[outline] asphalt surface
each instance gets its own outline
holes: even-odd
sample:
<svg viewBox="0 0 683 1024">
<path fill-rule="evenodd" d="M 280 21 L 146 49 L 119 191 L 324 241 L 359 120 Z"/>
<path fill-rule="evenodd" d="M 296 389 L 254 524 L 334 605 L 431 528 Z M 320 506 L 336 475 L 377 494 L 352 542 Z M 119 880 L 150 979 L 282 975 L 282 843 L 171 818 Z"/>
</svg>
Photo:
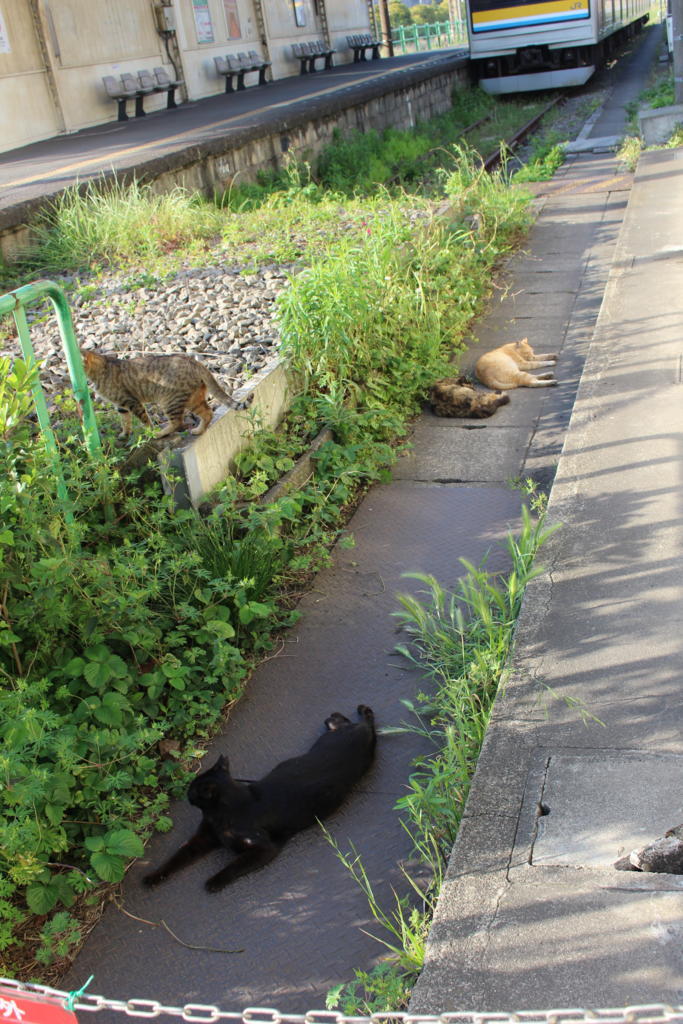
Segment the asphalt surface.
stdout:
<svg viewBox="0 0 683 1024">
<path fill-rule="evenodd" d="M 418 1012 L 681 1000 L 681 889 L 677 878 L 616 873 L 609 866 L 635 838 L 683 821 L 681 802 L 680 593 L 680 331 L 683 291 L 680 287 L 683 165 L 677 152 L 652 153 L 642 160 L 635 183 L 610 151 L 576 155 L 538 193 L 538 217 L 526 247 L 506 267 L 505 284 L 476 328 L 469 356 L 525 335 L 537 349 L 559 351 L 557 388 L 517 391 L 491 421 L 441 421 L 426 411 L 415 426 L 413 451 L 399 461 L 390 483 L 372 488 L 348 526 L 357 547 L 338 550 L 302 603 L 302 620 L 277 656 L 260 666 L 205 761 L 227 752 L 236 774 L 255 778 L 282 758 L 306 750 L 332 709 L 348 713 L 361 701 L 374 707 L 380 726 L 397 725 L 406 717 L 402 702 L 424 683 L 394 652 L 396 591 L 416 588 L 401 572 L 433 572 L 446 588 L 457 581 L 462 556 L 476 563 L 491 549 L 491 568 L 505 565 L 495 543 L 519 523 L 520 498 L 508 480 L 528 474 L 552 486 L 551 516 L 564 524 L 547 549 L 551 570 L 530 586 L 521 616 L 512 678 L 497 703 L 430 938 L 426 965 L 410 1007 Z M 235 1011 L 251 1004 L 299 1012 L 324 1006 L 325 990 L 378 960 L 383 949 L 361 929 L 377 933 L 364 900 L 317 829 L 298 835 L 271 865 L 211 897 L 201 885 L 222 861 L 217 853 L 152 892 L 141 887 L 141 875 L 193 832 L 197 814 L 183 801 L 173 809 L 174 829 L 152 841 L 145 861 L 131 867 L 121 897 L 93 931 L 63 985 L 76 990 L 93 973 L 90 990 L 111 997 L 211 1004 Z M 407 734 L 380 737 L 377 763 L 361 787 L 327 824 L 344 850 L 355 843 L 380 900 L 390 906 L 392 887 L 406 891 L 397 864 L 411 852 L 393 809 L 422 740 Z M 631 70 L 642 78 L 654 57 L 657 33 L 647 34 Z M 550 810 L 540 829 L 533 813 L 541 793 Z M 606 106 L 625 110 L 616 82 Z M 575 701 L 604 724 L 578 713 Z"/>
</svg>

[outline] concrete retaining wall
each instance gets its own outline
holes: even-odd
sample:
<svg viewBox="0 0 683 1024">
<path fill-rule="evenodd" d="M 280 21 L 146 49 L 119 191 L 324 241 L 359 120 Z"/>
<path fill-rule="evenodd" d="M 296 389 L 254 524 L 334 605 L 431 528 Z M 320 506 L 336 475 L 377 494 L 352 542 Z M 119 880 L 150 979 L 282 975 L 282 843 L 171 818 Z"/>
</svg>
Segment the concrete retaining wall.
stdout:
<svg viewBox="0 0 683 1024">
<path fill-rule="evenodd" d="M 157 456 L 165 488 L 181 507 L 198 506 L 211 490 L 223 481 L 235 468 L 235 458 L 249 443 L 256 430 L 277 427 L 290 406 L 292 394 L 290 377 L 285 362 L 276 357 L 246 385 L 232 394 L 236 401 L 249 403 L 245 410 L 228 410 L 215 417 L 205 433 L 178 447 L 163 448 Z"/>
<path fill-rule="evenodd" d="M 225 152 L 206 156 L 183 168 L 175 168 L 155 177 L 155 186 L 164 191 L 178 184 L 206 192 L 223 191 L 233 183 L 254 181 L 260 171 L 271 171 L 280 168 L 286 159 L 312 160 L 330 143 L 336 130 L 344 137 L 356 132 L 381 131 L 388 127 L 406 130 L 452 108 L 452 88 L 464 85 L 468 81 L 465 67 L 454 72 L 445 73 L 337 110 L 294 119 L 283 118 L 274 129 L 259 137 L 240 139 Z"/>
</svg>

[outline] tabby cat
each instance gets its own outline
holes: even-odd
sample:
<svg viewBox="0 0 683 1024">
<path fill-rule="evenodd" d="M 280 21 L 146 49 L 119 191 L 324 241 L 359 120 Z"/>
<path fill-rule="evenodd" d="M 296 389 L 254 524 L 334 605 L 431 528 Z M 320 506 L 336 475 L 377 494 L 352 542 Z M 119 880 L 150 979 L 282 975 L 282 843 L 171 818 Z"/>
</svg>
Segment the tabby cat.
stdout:
<svg viewBox="0 0 683 1024">
<path fill-rule="evenodd" d="M 188 801 L 202 811 L 202 819 L 195 834 L 162 865 L 142 879 L 147 886 L 154 886 L 207 853 L 222 846 L 237 856 L 204 884 L 209 892 L 217 891 L 241 876 L 265 865 L 275 858 L 290 837 L 332 813 L 371 765 L 376 743 L 374 716 L 369 706 L 358 705 L 359 722 L 354 723 L 337 711 L 325 720 L 326 729 L 306 754 L 283 761 L 259 781 L 243 781 L 232 779 L 227 758 L 220 756 L 214 766 L 196 777 L 189 786 Z"/>
<path fill-rule="evenodd" d="M 202 434 L 211 421 L 213 413 L 206 401 L 207 392 L 219 399 L 231 408 L 237 408 L 237 403 L 220 386 L 208 369 L 192 357 L 180 354 L 168 355 L 151 355 L 124 359 L 92 349 L 80 349 L 86 374 L 100 396 L 114 403 L 123 420 L 122 437 L 127 437 L 131 431 L 133 414 L 147 424 L 151 423 L 144 404 L 158 405 L 169 421 L 156 437 L 162 438 L 182 428 L 185 415 L 189 411 L 200 419 L 201 423 L 190 432 L 195 435 Z"/>
<path fill-rule="evenodd" d="M 454 378 L 444 378 L 434 383 L 429 390 L 429 399 L 433 412 L 440 417 L 486 418 L 492 416 L 498 407 L 510 403 L 510 397 L 499 392 L 492 393 L 477 391 L 465 376 Z"/>
</svg>

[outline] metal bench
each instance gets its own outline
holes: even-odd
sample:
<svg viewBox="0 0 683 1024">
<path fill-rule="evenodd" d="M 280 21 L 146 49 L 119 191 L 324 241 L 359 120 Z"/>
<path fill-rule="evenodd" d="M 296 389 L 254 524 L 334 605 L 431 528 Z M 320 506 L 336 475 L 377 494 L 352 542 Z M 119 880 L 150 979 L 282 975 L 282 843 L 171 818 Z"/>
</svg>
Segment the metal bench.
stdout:
<svg viewBox="0 0 683 1024">
<path fill-rule="evenodd" d="M 153 71 L 157 86 L 157 92 L 167 91 L 167 109 L 171 109 L 176 108 L 178 104 L 175 99 L 175 89 L 183 84 L 183 79 L 172 79 L 163 67 L 155 67 Z"/>
<path fill-rule="evenodd" d="M 333 56 L 336 50 L 326 47 L 322 40 L 292 44 L 292 50 L 294 57 L 300 61 L 300 74 L 304 74 L 311 73 L 317 70 L 315 61 L 319 58 L 323 58 L 325 62 L 324 67 L 327 69 L 333 67 Z"/>
<path fill-rule="evenodd" d="M 263 85 L 267 84 L 266 73 L 271 66 L 271 62 L 266 60 L 258 55 L 256 51 L 250 50 L 248 53 L 240 52 L 236 56 L 246 71 L 252 70 L 257 71 L 259 75 L 258 84 Z"/>
<path fill-rule="evenodd" d="M 138 70 L 137 77 L 141 88 L 148 89 L 155 93 L 159 93 L 163 92 L 167 93 L 167 109 L 171 109 L 177 107 L 174 96 L 174 89 L 181 82 L 172 81 L 163 68 L 155 68 L 153 76 L 147 69 Z M 161 82 L 158 74 L 161 73 Z"/>
<path fill-rule="evenodd" d="M 127 100 L 136 98 L 137 94 L 137 88 L 125 88 L 120 80 L 113 76 L 101 76 L 107 95 L 111 98 L 116 100 L 118 105 L 118 121 L 127 121 L 129 118 L 126 109 Z"/>
<path fill-rule="evenodd" d="M 163 67 L 156 67 L 153 74 L 145 69 L 139 70 L 136 75 L 129 73 L 122 74 L 118 79 L 113 76 L 101 76 L 106 92 L 109 97 L 116 100 L 118 105 L 118 121 L 125 121 L 130 119 L 126 109 L 127 99 L 135 99 L 135 116 L 139 117 L 147 115 L 144 109 L 144 97 L 153 93 L 167 92 L 167 110 L 177 107 L 174 94 L 175 88 L 182 84 L 181 80 L 171 79 Z"/>
<path fill-rule="evenodd" d="M 244 53 L 239 54 L 214 57 L 214 62 L 218 75 L 225 77 L 225 92 L 229 93 L 246 89 L 244 76 L 251 71 L 258 71 L 259 75 L 258 84 L 267 84 L 266 73 L 271 64 L 258 56 L 255 51 L 251 51 L 249 55 Z M 233 87 L 233 77 L 237 84 Z"/>
<path fill-rule="evenodd" d="M 231 93 L 235 91 L 232 80 L 236 76 L 238 89 L 244 89 L 244 69 L 238 66 L 234 65 L 231 58 L 227 56 L 217 56 L 213 59 L 218 76 L 225 76 L 225 93 Z"/>
<path fill-rule="evenodd" d="M 382 40 L 374 40 L 370 34 L 357 34 L 346 36 L 348 47 L 353 50 L 353 62 L 358 62 L 366 60 L 366 50 L 372 50 L 372 59 L 380 59 L 380 54 L 379 49 L 382 44 Z"/>
<path fill-rule="evenodd" d="M 319 39 L 303 45 L 307 46 L 312 59 L 311 64 L 311 70 L 316 71 L 315 60 L 319 57 L 324 59 L 324 68 L 329 70 L 333 65 L 333 56 L 337 50 L 326 47 L 323 41 Z"/>
<path fill-rule="evenodd" d="M 310 71 L 311 57 L 303 43 L 296 43 L 292 45 L 292 51 L 294 58 L 300 61 L 300 75 L 306 74 Z"/>
<path fill-rule="evenodd" d="M 144 103 L 144 97 L 151 94 L 157 90 L 154 84 L 143 85 L 137 77 L 131 73 L 126 72 L 121 74 L 121 81 L 123 88 L 135 97 L 135 116 L 140 117 L 145 116 Z"/>
</svg>

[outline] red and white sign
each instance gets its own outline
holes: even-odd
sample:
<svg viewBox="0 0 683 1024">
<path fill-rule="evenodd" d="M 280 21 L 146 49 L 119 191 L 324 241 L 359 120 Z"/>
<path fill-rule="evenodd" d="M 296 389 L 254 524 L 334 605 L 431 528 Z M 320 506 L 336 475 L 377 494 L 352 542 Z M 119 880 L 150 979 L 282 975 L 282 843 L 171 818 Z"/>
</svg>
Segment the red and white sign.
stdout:
<svg viewBox="0 0 683 1024">
<path fill-rule="evenodd" d="M 55 998 L 17 990 L 0 986 L 0 1024 L 78 1024 L 76 1016 L 73 1012 L 65 1008 L 62 1000 Z"/>
</svg>

